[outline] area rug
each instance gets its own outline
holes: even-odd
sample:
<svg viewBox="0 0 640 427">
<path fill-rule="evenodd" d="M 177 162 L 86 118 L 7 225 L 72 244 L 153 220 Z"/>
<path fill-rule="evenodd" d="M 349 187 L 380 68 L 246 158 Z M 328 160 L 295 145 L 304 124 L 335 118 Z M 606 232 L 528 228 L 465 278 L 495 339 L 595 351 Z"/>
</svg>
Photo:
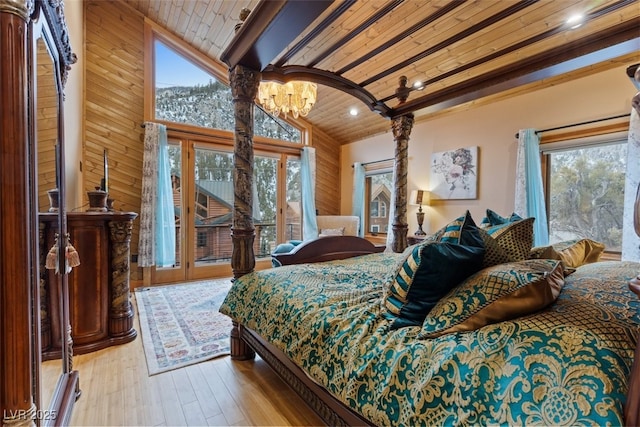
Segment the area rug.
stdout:
<svg viewBox="0 0 640 427">
<path fill-rule="evenodd" d="M 231 279 L 218 279 L 173 285 L 149 287 L 136 289 L 135 296 L 139 315 L 141 334 L 149 375 L 153 375 L 229 354 L 229 335 L 231 327 L 231 319 L 217 311 L 231 286 Z"/>
</svg>

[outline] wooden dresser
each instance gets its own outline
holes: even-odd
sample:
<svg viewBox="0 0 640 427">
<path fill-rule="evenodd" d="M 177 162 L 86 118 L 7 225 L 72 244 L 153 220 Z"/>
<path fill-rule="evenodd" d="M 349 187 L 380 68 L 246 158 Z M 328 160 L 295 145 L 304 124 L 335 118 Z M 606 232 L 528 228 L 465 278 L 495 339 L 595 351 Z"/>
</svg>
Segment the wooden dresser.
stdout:
<svg viewBox="0 0 640 427">
<path fill-rule="evenodd" d="M 131 212 L 72 212 L 67 214 L 67 227 L 71 243 L 77 250 L 81 263 L 69 273 L 69 311 L 74 354 L 82 354 L 134 340 L 138 334 L 133 327 L 134 312 L 130 300 L 130 245 L 132 225 L 138 214 Z M 43 360 L 59 358 L 61 354 L 60 330 L 61 326 L 59 319 L 52 313 L 58 313 L 60 296 L 56 286 L 51 286 L 55 272 L 45 269 L 44 261 L 49 250 L 55 242 L 58 218 L 56 213 L 39 213 L 41 257 L 40 274 L 41 316 L 41 344 Z"/>
</svg>

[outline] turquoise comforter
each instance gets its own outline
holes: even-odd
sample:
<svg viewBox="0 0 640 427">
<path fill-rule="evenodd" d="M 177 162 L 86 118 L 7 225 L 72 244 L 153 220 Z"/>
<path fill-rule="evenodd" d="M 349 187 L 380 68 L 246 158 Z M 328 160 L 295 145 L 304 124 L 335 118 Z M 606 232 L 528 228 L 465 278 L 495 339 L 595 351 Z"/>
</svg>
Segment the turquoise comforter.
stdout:
<svg viewBox="0 0 640 427">
<path fill-rule="evenodd" d="M 640 264 L 628 262 L 604 262 L 585 265 L 569 276 L 558 301 L 543 311 L 524 317 L 487 326 L 472 332 L 448 334 L 434 339 L 417 339 L 421 327 L 407 327 L 392 331 L 381 312 L 383 288 L 395 274 L 403 255 L 384 253 L 332 262 L 289 266 L 249 274 L 236 281 L 220 310 L 264 337 L 285 353 L 312 378 L 345 404 L 374 424 L 382 426 L 447 425 L 620 425 L 631 366 L 638 333 L 638 299 L 627 287 L 627 281 L 640 271 Z"/>
</svg>

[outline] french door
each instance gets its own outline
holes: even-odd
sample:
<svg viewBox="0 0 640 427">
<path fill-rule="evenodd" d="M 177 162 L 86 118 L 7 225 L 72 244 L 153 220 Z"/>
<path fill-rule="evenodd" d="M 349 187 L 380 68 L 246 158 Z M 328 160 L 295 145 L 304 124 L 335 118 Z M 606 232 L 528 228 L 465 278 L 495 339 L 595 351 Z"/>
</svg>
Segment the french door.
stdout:
<svg viewBox="0 0 640 427">
<path fill-rule="evenodd" d="M 176 264 L 171 267 L 155 269 L 151 282 L 159 284 L 218 277 L 230 277 L 232 273 L 230 263 L 232 250 L 231 229 L 233 222 L 234 189 L 233 184 L 233 149 L 227 140 L 205 141 L 193 139 L 170 138 L 169 147 L 176 228 Z M 255 232 L 254 252 L 258 261 L 257 267 L 270 265 L 270 254 L 279 242 L 301 238 L 301 220 L 300 161 L 298 155 L 264 152 L 255 152 L 254 159 L 253 211 Z"/>
</svg>

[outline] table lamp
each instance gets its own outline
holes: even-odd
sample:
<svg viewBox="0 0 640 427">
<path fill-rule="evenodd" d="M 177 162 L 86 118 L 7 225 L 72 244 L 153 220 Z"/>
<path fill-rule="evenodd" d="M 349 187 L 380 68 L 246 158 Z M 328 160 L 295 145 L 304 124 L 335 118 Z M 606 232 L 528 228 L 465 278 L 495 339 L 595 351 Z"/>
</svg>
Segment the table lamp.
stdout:
<svg viewBox="0 0 640 427">
<path fill-rule="evenodd" d="M 430 199 L 430 195 L 429 191 L 423 190 L 413 190 L 410 195 L 409 203 L 412 205 L 418 205 L 419 207 L 417 214 L 418 230 L 414 234 L 418 236 L 426 235 L 422 228 L 425 213 L 423 212 L 422 205 L 429 205 Z"/>
</svg>

